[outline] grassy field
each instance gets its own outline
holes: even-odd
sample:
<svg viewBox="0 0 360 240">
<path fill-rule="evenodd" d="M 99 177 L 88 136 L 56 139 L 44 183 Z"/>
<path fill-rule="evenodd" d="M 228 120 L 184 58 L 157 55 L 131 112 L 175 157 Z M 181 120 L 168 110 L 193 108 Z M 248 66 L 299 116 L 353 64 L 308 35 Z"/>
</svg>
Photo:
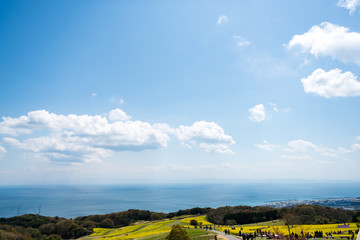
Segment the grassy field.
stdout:
<svg viewBox="0 0 360 240">
<path fill-rule="evenodd" d="M 134 239 L 149 240 L 164 240 L 170 231 L 173 224 L 178 224 L 182 225 L 193 239 L 202 236 L 213 236 L 215 233 L 191 226 L 190 221 L 194 218 L 202 227 L 209 226 L 215 227 L 215 225 L 207 221 L 205 215 L 201 216 L 189 216 L 179 217 L 169 220 L 146 222 L 141 222 L 127 227 L 110 229 L 106 228 L 95 228 L 94 233 L 89 236 L 82 238 L 82 240 L 107 239 L 112 240 L 130 240 Z M 332 233 L 332 236 L 336 239 L 341 239 L 341 237 L 351 237 L 352 234 L 349 234 L 349 230 L 354 231 L 358 229 L 355 223 L 348 223 L 345 229 L 341 224 L 305 225 L 292 225 L 290 231 L 299 235 L 303 232 L 304 234 L 308 233 L 314 236 L 314 231 L 321 231 L 325 234 L 328 233 Z M 258 223 L 233 226 L 222 226 L 216 225 L 216 230 L 223 231 L 228 230 L 235 235 L 241 231 L 242 233 L 249 234 L 256 232 L 257 229 L 261 229 L 262 232 L 280 233 L 281 234 L 288 235 L 288 229 L 282 220 L 276 220 L 272 221 Z M 259 237 L 257 240 L 264 239 Z M 355 233 L 355 240 L 357 235 Z"/>
<path fill-rule="evenodd" d="M 350 237 L 353 235 L 348 232 L 351 231 L 355 231 L 359 229 L 355 223 L 347 223 L 348 227 L 342 228 L 343 224 L 333 224 L 311 225 L 294 225 L 290 226 L 290 231 L 301 236 L 303 232 L 305 234 L 310 233 L 313 237 L 316 231 L 322 231 L 325 237 L 327 233 L 331 233 L 335 239 L 341 239 L 341 237 Z M 242 234 L 243 233 L 248 234 L 254 233 L 257 229 L 261 229 L 262 232 L 281 233 L 279 234 L 288 235 L 288 228 L 284 225 L 282 221 L 275 221 L 277 222 L 271 221 L 272 225 L 268 222 L 253 224 L 237 226 L 222 226 L 216 229 L 221 231 L 228 230 L 233 234 L 238 234 L 240 230 Z M 354 235 L 356 240 L 357 234 Z"/>
<path fill-rule="evenodd" d="M 195 229 L 190 227 L 190 220 L 194 218 L 179 218 L 177 219 L 152 222 L 139 223 L 134 225 L 121 228 L 110 229 L 106 228 L 94 228 L 94 233 L 86 237 L 80 239 L 85 240 L 104 239 L 115 240 L 128 240 L 132 239 L 153 240 L 165 240 L 166 236 L 170 231 L 172 225 L 178 223 L 184 226 L 191 237 L 194 238 L 201 236 L 211 236 L 216 235 L 209 231 L 202 229 Z M 205 216 L 201 216 L 199 217 L 195 217 L 196 220 L 200 220 L 207 224 L 212 224 L 205 220 Z"/>
<path fill-rule="evenodd" d="M 193 227 L 190 225 L 190 221 L 194 219 L 195 220 L 199 223 L 198 224 L 203 226 L 210 225 L 214 225 L 214 224 L 207 221 L 206 219 L 206 215 L 202 215 L 204 216 L 193 216 L 182 219 L 180 222 L 183 226 L 186 226 Z"/>
</svg>

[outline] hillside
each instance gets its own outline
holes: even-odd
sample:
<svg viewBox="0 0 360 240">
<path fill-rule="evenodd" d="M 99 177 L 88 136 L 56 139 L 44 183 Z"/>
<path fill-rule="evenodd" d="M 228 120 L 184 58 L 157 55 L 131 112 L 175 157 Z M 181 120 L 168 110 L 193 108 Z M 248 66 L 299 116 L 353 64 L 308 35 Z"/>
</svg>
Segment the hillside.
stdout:
<svg viewBox="0 0 360 240">
<path fill-rule="evenodd" d="M 218 230 L 223 231 L 231 226 L 228 232 L 235 233 L 248 226 L 257 229 L 262 224 L 261 229 L 266 229 L 271 232 L 274 225 L 282 226 L 288 225 L 334 224 L 332 228 L 341 224 L 360 221 L 360 212 L 339 209 L 314 205 L 299 205 L 287 208 L 257 207 L 242 206 L 230 207 L 221 207 L 216 209 L 206 208 L 197 208 L 189 209 L 167 214 L 134 209 L 116 213 L 78 217 L 74 219 L 68 219 L 56 217 L 48 217 L 31 214 L 8 218 L 0 218 L 0 240 L 11 239 L 71 239 L 85 237 L 86 239 L 109 238 L 123 239 L 125 240 L 142 238 L 147 239 L 148 236 L 152 236 L 156 239 L 163 239 L 170 230 L 172 225 L 178 223 L 187 228 L 191 236 L 204 235 L 214 235 L 206 230 L 213 230 L 215 226 Z M 352 232 L 356 226 L 353 223 Z"/>
</svg>

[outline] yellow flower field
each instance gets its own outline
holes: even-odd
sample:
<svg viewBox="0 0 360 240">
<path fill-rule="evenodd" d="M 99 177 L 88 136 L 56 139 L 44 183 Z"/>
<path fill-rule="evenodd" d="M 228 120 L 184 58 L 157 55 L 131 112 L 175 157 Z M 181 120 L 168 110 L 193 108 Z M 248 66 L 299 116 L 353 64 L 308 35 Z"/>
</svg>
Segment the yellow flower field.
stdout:
<svg viewBox="0 0 360 240">
<path fill-rule="evenodd" d="M 299 235 L 303 232 L 305 234 L 309 233 L 314 236 L 315 231 L 322 231 L 325 237 L 327 233 L 332 233 L 332 236 L 336 237 L 345 236 L 350 236 L 353 234 L 349 234 L 349 230 L 355 232 L 358 228 L 355 223 L 347 223 L 348 227 L 344 228 L 338 227 L 344 224 L 334 224 L 312 225 L 291 225 L 290 231 Z M 225 226 L 217 227 L 217 230 L 224 231 L 225 229 L 229 230 L 233 234 L 238 234 L 240 230 L 243 233 L 248 234 L 256 232 L 257 229 L 261 229 L 262 232 L 269 232 L 274 233 L 278 232 L 282 234 L 288 235 L 288 229 L 285 225 L 279 226 L 262 226 L 251 226 L 247 227 L 235 226 L 237 227 Z M 355 234 L 356 239 L 357 234 Z"/>
<path fill-rule="evenodd" d="M 126 240 L 146 238 L 156 236 L 160 239 L 164 238 L 164 233 L 170 232 L 172 225 L 180 222 L 184 227 L 193 229 L 194 227 L 190 225 L 190 220 L 195 219 L 198 223 L 202 222 L 202 226 L 216 226 L 216 230 L 223 231 L 228 230 L 233 234 L 238 234 L 240 230 L 241 233 L 250 234 L 255 232 L 260 229 L 261 232 L 274 233 L 274 234 L 278 233 L 288 235 L 288 228 L 280 221 L 273 223 L 276 226 L 270 226 L 271 223 L 260 223 L 256 225 L 232 226 L 221 226 L 211 223 L 206 220 L 206 215 L 199 216 L 187 217 L 181 219 L 177 218 L 177 219 L 152 222 L 143 223 L 116 229 L 98 228 L 94 228 L 94 233 L 90 235 L 91 239 L 97 239 L 104 238 L 112 240 Z M 316 231 L 322 231 L 325 238 L 326 233 L 331 233 L 332 236 L 338 239 L 346 236 L 350 237 L 353 235 L 348 233 L 351 231 L 355 232 L 358 228 L 355 223 L 347 223 L 345 229 L 342 224 L 305 225 L 295 225 L 291 226 L 290 231 L 295 234 L 302 235 L 301 233 L 314 235 Z M 357 234 L 354 235 L 356 240 Z"/>
<path fill-rule="evenodd" d="M 202 226 L 210 225 L 214 225 L 214 224 L 207 221 L 206 219 L 206 215 L 201 215 L 203 216 L 189 217 L 185 218 L 180 221 L 180 222 L 190 226 L 190 221 L 194 219 L 199 223 L 199 225 L 204 225 Z M 203 224 L 200 224 L 201 222 Z"/>
<path fill-rule="evenodd" d="M 93 233 L 90 237 L 104 238 L 114 240 L 124 240 L 135 239 L 158 234 L 169 232 L 171 229 L 171 225 L 177 221 L 173 220 L 167 220 L 163 221 L 139 224 L 118 229 L 113 229 L 95 228 Z"/>
</svg>

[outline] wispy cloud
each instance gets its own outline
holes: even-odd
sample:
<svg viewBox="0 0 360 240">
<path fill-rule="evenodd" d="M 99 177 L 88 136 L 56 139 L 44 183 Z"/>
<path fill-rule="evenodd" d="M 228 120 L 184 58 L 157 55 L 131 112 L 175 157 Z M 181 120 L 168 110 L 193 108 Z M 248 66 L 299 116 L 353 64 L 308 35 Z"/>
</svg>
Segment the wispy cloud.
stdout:
<svg viewBox="0 0 360 240">
<path fill-rule="evenodd" d="M 360 150 L 360 144 L 355 143 L 351 145 L 348 149 L 340 147 L 336 149 L 331 148 L 324 146 L 318 145 L 306 140 L 300 139 L 290 141 L 285 145 L 275 144 L 271 144 L 266 140 L 260 144 L 253 144 L 258 148 L 266 151 L 279 153 L 281 158 L 288 159 L 296 159 L 301 160 L 312 159 L 316 157 L 314 156 L 319 156 L 327 158 L 343 158 L 345 154 L 356 152 Z"/>
<path fill-rule="evenodd" d="M 112 97 L 111 99 L 110 97 L 110 102 L 117 104 L 123 104 L 124 102 L 125 101 L 121 98 Z"/>
<path fill-rule="evenodd" d="M 281 148 L 281 146 L 276 144 L 269 144 L 267 140 L 264 140 L 262 144 L 255 144 L 256 147 L 260 149 L 262 149 L 268 151 L 274 151 Z"/>
<path fill-rule="evenodd" d="M 6 154 L 7 150 L 3 147 L 0 145 L 0 159 Z"/>
<path fill-rule="evenodd" d="M 233 37 L 237 44 L 237 46 L 241 47 L 245 47 L 251 45 L 251 42 L 249 41 L 245 38 L 240 36 L 234 35 Z"/>
<path fill-rule="evenodd" d="M 228 17 L 225 15 L 220 15 L 218 19 L 216 24 L 219 25 L 224 23 L 228 21 Z"/>
<path fill-rule="evenodd" d="M 358 6 L 360 6 L 360 0 L 339 0 L 338 5 L 339 7 L 346 8 L 348 11 L 349 9 L 349 14 L 352 15 L 354 14 Z"/>
</svg>

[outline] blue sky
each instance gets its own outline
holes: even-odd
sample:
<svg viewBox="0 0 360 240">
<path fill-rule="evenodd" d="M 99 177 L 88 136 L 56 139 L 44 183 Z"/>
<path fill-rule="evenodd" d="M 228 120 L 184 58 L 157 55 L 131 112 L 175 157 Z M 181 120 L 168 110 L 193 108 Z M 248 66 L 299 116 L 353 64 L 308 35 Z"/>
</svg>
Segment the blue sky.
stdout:
<svg viewBox="0 0 360 240">
<path fill-rule="evenodd" d="M 359 181 L 360 133 L 359 121 L 360 113 L 360 69 L 360 0 L 279 1 L 254 0 L 250 1 L 67 1 L 0 1 L 0 116 L 0 181 L 1 185 L 20 184 L 105 184 L 183 182 L 234 182 L 274 180 Z"/>
</svg>

